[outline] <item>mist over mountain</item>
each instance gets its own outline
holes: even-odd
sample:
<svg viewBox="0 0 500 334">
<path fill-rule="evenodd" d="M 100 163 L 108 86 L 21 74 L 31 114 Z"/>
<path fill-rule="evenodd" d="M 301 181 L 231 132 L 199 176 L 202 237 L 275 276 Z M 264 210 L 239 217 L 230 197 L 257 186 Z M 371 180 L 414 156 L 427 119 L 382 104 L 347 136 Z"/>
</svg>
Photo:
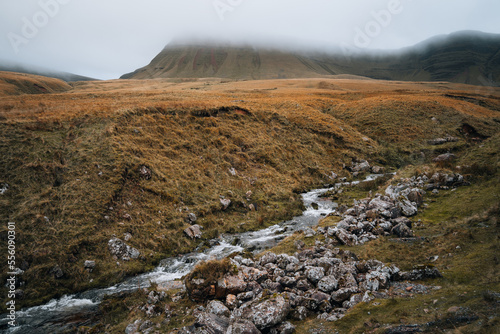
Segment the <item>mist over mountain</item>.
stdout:
<svg viewBox="0 0 500 334">
<path fill-rule="evenodd" d="M 379 79 L 413 81 L 446 81 L 479 85 L 491 85 L 500 80 L 500 35 L 471 31 L 463 31 L 447 35 L 437 36 L 410 47 L 394 51 L 369 51 L 357 52 L 347 49 L 342 51 L 323 53 L 316 51 L 303 51 L 247 46 L 209 42 L 205 43 L 174 43 L 167 45 L 148 65 L 120 77 L 124 79 L 181 78 L 192 78 L 215 77 L 235 79 L 269 79 L 319 77 L 332 75 L 349 74 Z"/>
<path fill-rule="evenodd" d="M 31 65 L 13 63 L 0 60 L 0 71 L 14 72 L 37 75 L 59 79 L 67 82 L 80 81 L 92 81 L 97 79 L 92 78 L 67 72 L 59 71 L 54 70 Z"/>
</svg>

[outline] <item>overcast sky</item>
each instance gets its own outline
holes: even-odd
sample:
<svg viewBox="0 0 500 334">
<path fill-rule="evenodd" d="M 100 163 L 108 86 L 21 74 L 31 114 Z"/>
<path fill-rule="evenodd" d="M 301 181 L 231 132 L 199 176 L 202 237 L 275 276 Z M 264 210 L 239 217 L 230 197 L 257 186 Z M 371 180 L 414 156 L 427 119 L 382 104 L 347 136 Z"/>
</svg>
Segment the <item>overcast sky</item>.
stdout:
<svg viewBox="0 0 500 334">
<path fill-rule="evenodd" d="M 394 49 L 412 45 L 435 35 L 449 33 L 461 30 L 476 30 L 493 33 L 500 33 L 500 0 L 253 0 L 13 0 L 0 0 L 0 62 L 15 61 L 102 79 L 113 79 L 145 65 L 173 39 L 192 37 L 248 42 L 285 43 L 325 49 L 338 45 L 355 49 Z"/>
</svg>

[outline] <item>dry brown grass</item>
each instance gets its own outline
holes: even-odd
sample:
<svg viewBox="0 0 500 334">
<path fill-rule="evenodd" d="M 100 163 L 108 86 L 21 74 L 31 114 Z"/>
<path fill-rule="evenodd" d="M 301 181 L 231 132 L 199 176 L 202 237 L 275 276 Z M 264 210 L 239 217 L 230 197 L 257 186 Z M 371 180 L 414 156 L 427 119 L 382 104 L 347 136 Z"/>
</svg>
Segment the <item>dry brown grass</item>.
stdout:
<svg viewBox="0 0 500 334">
<path fill-rule="evenodd" d="M 383 82 L 374 80 L 310 79 L 258 81 L 176 80 L 159 79 L 146 81 L 130 80 L 72 83 L 73 88 L 63 93 L 15 95 L 5 87 L 0 96 L 0 183 L 7 182 L 10 188 L 0 199 L 2 221 L 16 221 L 19 265 L 25 262 L 25 304 L 38 303 L 55 295 L 109 283 L 151 267 L 163 257 L 189 251 L 198 244 L 221 233 L 255 229 L 298 214 L 301 207 L 299 191 L 330 182 L 326 175 L 332 171 L 341 172 L 343 163 L 349 164 L 353 157 L 366 157 L 394 164 L 395 158 L 404 160 L 415 151 L 424 150 L 429 158 L 434 153 L 425 141 L 437 136 L 454 135 L 462 138 L 454 150 L 475 146 L 457 131 L 463 119 L 487 136 L 498 129 L 498 88 L 491 97 L 474 95 L 474 87 L 450 84 Z M 107 251 L 107 241 L 114 235 L 122 237 L 125 232 L 134 235 L 128 243 L 141 251 L 142 259 L 117 265 Z M 189 241 L 181 232 L 189 225 L 183 220 L 189 211 L 196 213 L 204 230 L 203 241 Z M 55 279 L 49 271 L 57 263 L 66 273 L 62 279 Z M 467 95 L 484 102 L 480 105 L 448 96 L 444 93 L 463 96 Z M 83 271 L 83 261 L 98 260 L 94 273 Z M 232 200 L 232 205 L 224 212 L 219 202 L 220 195 Z M 152 179 L 141 178 L 139 171 L 142 165 L 152 170 Z M 249 203 L 257 204 L 257 212 L 248 210 Z M 249 202 L 245 195 L 250 189 L 253 193 Z M 229 168 L 235 168 L 237 175 L 231 175 Z M 430 120 L 434 115 L 439 123 Z"/>
</svg>

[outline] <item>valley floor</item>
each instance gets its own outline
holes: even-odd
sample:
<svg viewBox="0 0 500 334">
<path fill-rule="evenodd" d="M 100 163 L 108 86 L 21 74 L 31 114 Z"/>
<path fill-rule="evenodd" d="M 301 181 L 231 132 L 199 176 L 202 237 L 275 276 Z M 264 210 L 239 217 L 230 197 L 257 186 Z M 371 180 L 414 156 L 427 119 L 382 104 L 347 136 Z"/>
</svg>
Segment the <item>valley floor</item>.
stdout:
<svg viewBox="0 0 500 334">
<path fill-rule="evenodd" d="M 120 80 L 66 84 L 27 75 L 6 80 L 0 86 L 0 219 L 0 252 L 7 253 L 8 222 L 16 223 L 16 266 L 21 272 L 16 283 L 16 306 L 38 305 L 65 294 L 110 285 L 132 275 L 152 269 L 161 259 L 204 247 L 220 234 L 260 229 L 302 213 L 301 192 L 333 183 L 333 177 L 353 179 L 358 173 L 348 168 L 352 162 L 364 159 L 404 178 L 435 172 L 460 173 L 471 186 L 425 194 L 426 207 L 412 219 L 419 242 L 405 243 L 386 236 L 359 246 L 341 246 L 363 259 L 376 259 L 408 270 L 431 261 L 444 277 L 424 284 L 442 287 L 431 292 L 360 303 L 338 322 L 322 322 L 313 317 L 294 323 L 298 333 L 328 333 L 397 332 L 399 327 L 418 324 L 421 331 L 433 332 L 434 325 L 442 331 L 487 332 L 499 327 L 498 236 L 500 117 L 500 88 L 443 83 L 377 81 L 363 78 L 340 78 L 254 81 L 194 80 Z M 139 293 L 102 303 L 106 314 L 96 331 L 123 332 L 129 323 L 146 316 L 137 308 L 144 297 Z M 385 188 L 389 184 L 372 184 L 370 189 L 356 186 L 337 197 L 347 205 Z M 311 247 L 319 238 L 296 233 L 272 251 L 294 253 L 298 239 Z M 178 318 L 158 329 L 161 333 L 186 325 L 194 318 L 179 309 Z M 195 222 L 201 228 L 201 236 L 191 237 L 184 232 Z M 188 297 L 179 295 L 182 307 L 195 307 Z M 338 223 L 327 218 L 319 225 L 327 228 Z M 471 316 L 468 324 L 457 320 L 462 313 Z M 7 261 L 2 264 L 2 280 L 7 280 Z M 7 303 L 7 289 L 3 286 L 1 295 Z M 110 241 L 120 239 L 118 251 Z"/>
</svg>

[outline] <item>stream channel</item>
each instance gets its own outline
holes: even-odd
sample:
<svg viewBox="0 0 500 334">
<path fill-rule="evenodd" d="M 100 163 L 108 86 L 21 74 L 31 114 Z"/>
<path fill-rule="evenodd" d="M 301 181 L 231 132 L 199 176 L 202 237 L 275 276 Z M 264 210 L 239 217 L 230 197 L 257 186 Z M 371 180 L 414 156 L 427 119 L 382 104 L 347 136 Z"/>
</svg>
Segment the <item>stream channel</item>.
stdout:
<svg viewBox="0 0 500 334">
<path fill-rule="evenodd" d="M 106 288 L 93 289 L 71 295 L 66 295 L 58 299 L 53 299 L 46 304 L 16 311 L 16 327 L 9 327 L 7 314 L 2 315 L 0 321 L 0 333 L 11 334 L 39 334 L 68 332 L 79 326 L 87 326 L 95 324 L 100 302 L 105 296 L 131 292 L 148 287 L 153 283 L 167 287 L 169 282 L 179 279 L 190 272 L 196 264 L 202 261 L 216 258 L 221 259 L 234 253 L 250 250 L 255 253 L 274 247 L 282 240 L 295 232 L 309 227 L 316 226 L 321 218 L 335 211 L 337 204 L 325 198 L 321 198 L 321 195 L 334 188 L 373 180 L 384 175 L 380 174 L 371 174 L 363 181 L 354 181 L 350 183 L 337 183 L 335 187 L 318 189 L 301 194 L 305 210 L 302 215 L 261 230 L 221 236 L 211 242 L 214 246 L 201 252 L 194 252 L 162 260 L 158 266 L 152 271 L 128 278 L 119 284 Z"/>
</svg>

